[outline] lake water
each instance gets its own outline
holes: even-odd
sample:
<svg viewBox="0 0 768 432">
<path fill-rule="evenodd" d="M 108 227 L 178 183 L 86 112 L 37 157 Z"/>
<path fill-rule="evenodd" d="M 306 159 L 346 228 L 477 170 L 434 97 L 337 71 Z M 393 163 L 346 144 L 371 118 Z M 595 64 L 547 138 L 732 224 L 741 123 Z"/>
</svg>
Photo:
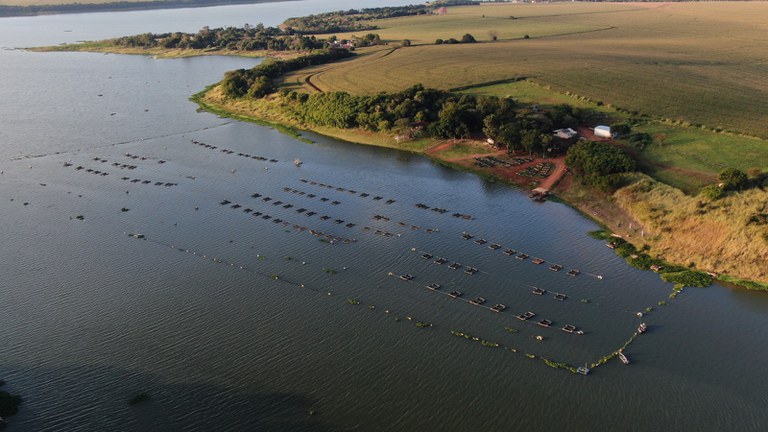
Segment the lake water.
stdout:
<svg viewBox="0 0 768 432">
<path fill-rule="evenodd" d="M 315 144 L 306 144 L 270 129 L 201 113 L 186 99 L 230 70 L 255 65 L 259 60 L 213 57 L 173 60 L 100 54 L 0 51 L 0 212 L 3 245 L 0 249 L 0 373 L 5 390 L 24 395 L 22 411 L 10 420 L 9 431 L 260 430 L 463 431 L 486 430 L 766 430 L 768 295 L 718 287 L 688 290 L 669 301 L 670 286 L 651 273 L 634 270 L 586 233 L 598 227 L 562 203 L 532 203 L 523 192 L 436 165 L 421 157 L 392 150 L 361 146 L 306 134 Z M 0 19 L 0 46 L 19 47 L 154 31 L 186 30 L 261 21 L 272 26 L 286 17 L 343 7 L 342 2 L 303 2 L 181 10 Z M 643 319 L 650 327 L 625 350 L 632 364 L 625 366 L 615 359 L 583 376 L 547 367 L 539 356 L 573 365 L 593 363 L 625 344 L 641 321 L 636 312 L 655 307 Z M 467 302 L 478 295 L 509 308 L 500 314 Z M 540 266 L 502 253 L 507 247 L 548 261 Z M 451 329 L 502 345 L 494 349 L 451 334 Z M 447 268 L 453 261 L 480 270 L 473 275 Z M 131 407 L 128 399 L 145 391 L 151 400 Z M 584 330 L 583 336 L 558 330 L 567 323 Z M 527 310 L 538 315 L 528 323 L 514 318 Z M 415 206 L 420 203 L 449 210 L 445 214 Z M 460 300 L 444 295 L 452 289 L 464 292 Z M 554 321 L 550 329 L 534 324 L 544 318 Z M 553 262 L 566 267 L 558 273 L 546 269 Z M 415 275 L 408 283 L 389 273 Z M 571 267 L 582 270 L 578 277 L 564 274 Z M 442 285 L 438 292 L 424 288 L 430 282 Z M 535 286 L 547 291 L 542 297 L 531 293 Z M 453 217 L 454 212 L 473 216 L 471 220 Z"/>
</svg>

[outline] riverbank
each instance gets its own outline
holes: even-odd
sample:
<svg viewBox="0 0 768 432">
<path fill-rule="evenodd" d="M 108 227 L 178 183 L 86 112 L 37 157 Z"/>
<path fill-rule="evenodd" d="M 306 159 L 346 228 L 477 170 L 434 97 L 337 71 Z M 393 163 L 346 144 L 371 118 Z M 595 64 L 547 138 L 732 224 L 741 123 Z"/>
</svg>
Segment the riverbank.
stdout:
<svg viewBox="0 0 768 432">
<path fill-rule="evenodd" d="M 64 44 L 55 46 L 35 47 L 27 48 L 28 51 L 39 52 L 83 52 L 113 54 L 138 55 L 145 55 L 163 59 L 184 58 L 203 56 L 236 56 L 258 58 L 266 57 L 279 58 L 286 58 L 299 55 L 290 53 L 265 51 L 267 50 L 252 51 L 232 50 L 202 49 L 185 49 L 152 47 L 154 48 L 134 47 L 123 47 L 108 43 L 108 41 L 98 41 L 96 42 L 85 42 L 73 44 Z"/>
<path fill-rule="evenodd" d="M 723 280 L 751 289 L 767 289 L 768 276 L 760 263 L 768 259 L 759 242 L 761 226 L 747 227 L 717 223 L 718 247 L 710 248 L 699 231 L 688 229 L 694 226 L 714 226 L 705 213 L 697 210 L 697 199 L 641 175 L 632 176 L 629 180 L 630 186 L 621 189 L 614 194 L 606 194 L 582 185 L 568 172 L 564 170 L 563 177 L 551 182 L 555 199 L 560 199 L 611 232 L 622 237 L 638 249 L 669 262 L 723 276 Z M 262 99 L 227 99 L 216 85 L 192 97 L 202 108 L 217 114 L 285 129 L 295 136 L 300 136 L 300 130 L 306 130 L 349 142 L 391 148 L 421 154 L 441 164 L 466 171 L 526 190 L 539 186 L 541 181 L 517 174 L 526 168 L 542 162 L 551 163 L 546 159 L 532 158 L 524 164 L 512 167 L 478 167 L 474 162 L 475 157 L 486 155 L 506 156 L 481 141 L 426 139 L 400 142 L 388 134 L 352 129 L 341 129 L 311 126 L 299 122 L 283 109 L 278 94 Z M 657 206 L 665 205 L 663 201 L 671 195 L 675 198 L 666 204 L 676 208 L 666 211 L 676 216 L 660 225 L 661 219 L 646 217 L 642 210 L 647 208 L 647 203 L 656 196 Z M 722 211 L 715 213 L 713 217 L 727 220 L 727 210 L 738 202 L 738 196 L 724 202 Z M 761 191 L 743 192 L 760 195 Z M 682 224 L 687 219 L 695 222 Z M 709 204 L 715 209 L 719 205 Z M 644 188 L 636 187 L 639 182 Z M 658 192 L 665 187 L 665 193 Z"/>
<path fill-rule="evenodd" d="M 562 177 L 550 181 L 555 199 L 560 199 L 600 225 L 634 245 L 637 249 L 669 262 L 723 276 L 723 280 L 750 289 L 767 289 L 768 276 L 760 263 L 768 259 L 761 242 L 761 227 L 725 223 L 729 211 L 739 203 L 739 196 L 729 197 L 722 201 L 722 205 L 710 203 L 711 210 L 721 209 L 711 214 L 719 223 L 710 220 L 709 213 L 700 211 L 697 198 L 688 196 L 675 189 L 639 174 L 627 177 L 629 185 L 610 195 L 580 184 L 569 172 L 563 170 Z M 397 149 L 424 155 L 438 163 L 527 190 L 539 186 L 542 182 L 519 174 L 524 169 L 542 162 L 559 165 L 551 160 L 531 157 L 523 164 L 507 167 L 477 167 L 474 158 L 490 155 L 495 157 L 510 158 L 482 141 L 424 139 L 412 141 L 398 141 L 394 136 L 355 129 L 342 129 L 310 126 L 297 121 L 281 104 L 280 95 L 273 95 L 259 100 L 245 99 L 228 99 L 216 85 L 192 98 L 203 108 L 217 114 L 285 129 L 295 136 L 300 136 L 300 130 L 306 130 L 349 142 Z M 666 212 L 675 216 L 668 219 L 647 216 L 648 202 L 655 202 L 658 207 L 670 206 Z M 712 228 L 715 224 L 718 228 L 702 238 L 700 230 L 688 229 L 697 226 Z M 754 190 L 741 193 L 755 195 L 750 200 L 760 203 L 763 191 Z"/>
</svg>

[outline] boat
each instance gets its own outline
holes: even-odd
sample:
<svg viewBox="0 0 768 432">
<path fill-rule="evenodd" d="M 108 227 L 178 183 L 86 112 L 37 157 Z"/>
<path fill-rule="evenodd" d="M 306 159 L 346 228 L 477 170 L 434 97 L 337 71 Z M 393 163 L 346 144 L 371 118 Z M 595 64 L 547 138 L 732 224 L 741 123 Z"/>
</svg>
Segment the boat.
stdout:
<svg viewBox="0 0 768 432">
<path fill-rule="evenodd" d="M 476 305 L 483 305 L 486 301 L 486 299 L 482 297 L 477 297 L 471 300 L 470 299 L 470 303 Z"/>
<path fill-rule="evenodd" d="M 447 260 L 445 258 L 439 257 L 437 259 L 433 261 L 436 264 L 441 265 L 447 262 Z"/>
<path fill-rule="evenodd" d="M 511 249 L 506 249 L 502 252 L 506 255 L 510 256 L 515 254 L 516 252 L 515 250 Z"/>
<path fill-rule="evenodd" d="M 537 324 L 543 327 L 549 327 L 552 325 L 552 321 L 547 319 L 541 319 Z"/>
<path fill-rule="evenodd" d="M 503 311 L 507 308 L 507 306 L 503 304 L 497 304 L 490 308 L 490 309 L 495 312 L 499 313 Z"/>
<path fill-rule="evenodd" d="M 468 275 L 473 275 L 478 272 L 478 269 L 473 267 L 467 267 L 464 273 Z"/>
<path fill-rule="evenodd" d="M 301 166 L 302 162 L 301 160 L 297 158 L 297 159 L 294 160 L 294 165 L 299 166 Z"/>
<path fill-rule="evenodd" d="M 575 326 L 571 324 L 566 324 L 560 329 L 563 331 L 569 333 L 573 333 L 575 330 L 576 332 L 576 326 Z"/>
<path fill-rule="evenodd" d="M 576 269 L 572 269 L 567 272 L 567 275 L 571 276 L 575 276 L 574 277 L 580 274 L 580 271 Z"/>
<path fill-rule="evenodd" d="M 497 250 L 501 248 L 502 246 L 500 244 L 496 243 L 489 245 L 489 249 L 493 250 Z"/>
<path fill-rule="evenodd" d="M 448 295 L 453 298 L 457 298 L 461 296 L 462 296 L 462 292 L 458 291 L 451 291 Z"/>
<path fill-rule="evenodd" d="M 555 293 L 553 297 L 557 300 L 559 301 L 563 301 L 568 297 L 564 294 L 560 293 Z"/>
<path fill-rule="evenodd" d="M 431 290 L 436 290 L 440 289 L 441 285 L 436 283 L 429 283 L 431 284 L 427 285 L 427 288 Z"/>
<path fill-rule="evenodd" d="M 538 265 L 543 263 L 546 262 L 542 259 L 538 258 L 533 258 L 531 262 L 534 264 Z"/>
<path fill-rule="evenodd" d="M 619 358 L 625 365 L 629 364 L 629 360 L 623 352 L 623 350 L 619 350 L 617 353 L 617 354 Z"/>
<path fill-rule="evenodd" d="M 399 276 L 400 279 L 404 281 L 409 281 L 415 278 L 414 277 L 414 276 L 410 274 L 403 274 Z"/>
<path fill-rule="evenodd" d="M 459 268 L 463 266 L 459 263 L 455 262 L 449 265 L 449 267 L 450 269 L 454 270 Z"/>
<path fill-rule="evenodd" d="M 523 253 L 516 255 L 516 258 L 520 260 L 524 260 L 528 258 L 530 256 L 528 255 Z"/>
<path fill-rule="evenodd" d="M 132 233 L 128 235 L 130 236 L 137 239 L 144 239 L 145 237 L 145 235 L 138 233 Z"/>
<path fill-rule="evenodd" d="M 484 239 L 478 239 L 474 241 L 475 244 L 482 245 L 488 242 Z"/>
<path fill-rule="evenodd" d="M 641 323 L 638 327 L 637 332 L 641 334 L 645 332 L 647 330 L 647 326 L 646 323 Z"/>
<path fill-rule="evenodd" d="M 588 374 L 590 370 L 585 363 L 585 365 L 583 366 L 579 366 L 577 369 L 577 373 L 579 374 L 586 375 Z"/>
<path fill-rule="evenodd" d="M 538 295 L 542 295 L 547 291 L 541 288 L 535 287 L 532 291 L 533 294 Z"/>
<path fill-rule="evenodd" d="M 555 272 L 559 271 L 563 268 L 562 266 L 557 264 L 554 264 L 549 267 L 549 268 L 551 271 L 555 271 Z"/>
<path fill-rule="evenodd" d="M 430 259 L 434 256 L 428 253 L 425 253 L 421 255 L 421 258 L 426 259 Z"/>
</svg>

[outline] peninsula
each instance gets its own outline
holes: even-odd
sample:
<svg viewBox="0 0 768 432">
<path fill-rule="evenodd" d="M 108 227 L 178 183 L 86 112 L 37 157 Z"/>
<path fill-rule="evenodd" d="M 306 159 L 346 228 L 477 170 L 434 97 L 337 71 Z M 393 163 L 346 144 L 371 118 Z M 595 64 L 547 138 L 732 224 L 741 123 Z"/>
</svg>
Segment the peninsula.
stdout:
<svg viewBox="0 0 768 432">
<path fill-rule="evenodd" d="M 752 289 L 768 289 L 768 161 L 768 145 L 763 105 L 768 96 L 768 87 L 758 66 L 767 37 L 760 18 L 768 12 L 768 3 L 622 3 L 484 4 L 456 5 L 448 2 L 409 8 L 383 8 L 329 13 L 289 20 L 277 29 L 203 29 L 196 35 L 143 35 L 58 49 L 158 54 L 159 49 L 175 52 L 233 54 L 279 52 L 283 58 L 269 60 L 250 70 L 229 71 L 223 80 L 192 98 L 204 108 L 214 113 L 302 130 L 310 130 L 356 143 L 391 147 L 426 155 L 440 163 L 558 197 L 599 222 L 622 240 L 611 243 L 632 265 L 664 273 L 672 281 L 684 274 L 699 285 L 701 272 Z M 737 34 L 753 44 L 731 44 L 724 36 Z"/>
</svg>

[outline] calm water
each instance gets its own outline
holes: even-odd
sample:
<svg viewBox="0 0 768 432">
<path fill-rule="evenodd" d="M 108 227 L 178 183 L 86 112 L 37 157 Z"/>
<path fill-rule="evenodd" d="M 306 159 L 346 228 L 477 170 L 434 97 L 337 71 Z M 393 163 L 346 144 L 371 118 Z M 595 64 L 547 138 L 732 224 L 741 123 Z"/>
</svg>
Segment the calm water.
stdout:
<svg viewBox="0 0 768 432">
<path fill-rule="evenodd" d="M 0 50 L 0 171 L 0 211 L 3 246 L 0 250 L 0 373 L 8 390 L 24 395 L 23 410 L 11 420 L 10 431 L 173 430 L 617 430 L 765 430 L 768 296 L 723 288 L 689 289 L 663 307 L 656 306 L 672 289 L 651 273 L 635 271 L 586 233 L 597 226 L 558 203 L 533 204 L 523 193 L 433 164 L 421 157 L 308 135 L 316 144 L 305 144 L 269 129 L 200 113 L 186 98 L 231 69 L 254 65 L 256 60 L 225 58 L 170 60 L 96 54 L 42 54 Z M 239 6 L 166 12 L 179 19 L 179 28 L 146 19 L 156 13 L 99 14 L 121 24 L 116 33 L 91 15 L 0 20 L 1 46 L 24 46 L 25 36 L 39 45 L 67 40 L 49 24 L 79 29 L 84 40 L 145 31 L 194 30 L 203 25 L 238 25 L 247 11 L 264 23 L 340 6 L 317 1 L 275 5 Z M 576 365 L 599 360 L 629 339 L 640 321 L 634 314 L 652 305 L 657 308 L 644 318 L 651 328 L 627 349 L 630 366 L 613 360 L 584 377 L 549 368 L 524 352 Z M 493 242 L 566 267 L 557 273 L 487 248 Z M 510 307 L 500 315 L 465 301 L 479 296 Z M 528 310 L 555 323 L 549 330 L 513 317 Z M 433 282 L 464 292 L 463 302 L 423 288 Z M 450 334 L 451 329 L 503 344 L 495 350 Z M 150 392 L 152 401 L 131 407 L 125 401 L 140 392 Z M 453 261 L 480 269 L 473 277 L 447 267 Z M 557 330 L 567 322 L 585 330 L 581 337 Z M 320 241 L 309 229 L 353 242 Z M 415 207 L 418 202 L 450 210 L 445 214 Z M 412 283 L 387 275 L 413 273 Z M 584 272 L 576 278 L 563 273 L 572 267 Z M 530 294 L 534 286 L 548 290 L 542 297 Z M 473 215 L 473 220 L 453 218 L 455 212 Z M 460 237 L 464 230 L 477 236 L 468 242 Z M 562 302 L 552 299 L 553 292 L 569 296 Z M 432 328 L 416 328 L 416 321 L 432 323 Z M 433 264 L 435 257 L 446 257 L 448 264 Z M 128 233 L 143 233 L 147 239 L 129 238 Z"/>
</svg>

